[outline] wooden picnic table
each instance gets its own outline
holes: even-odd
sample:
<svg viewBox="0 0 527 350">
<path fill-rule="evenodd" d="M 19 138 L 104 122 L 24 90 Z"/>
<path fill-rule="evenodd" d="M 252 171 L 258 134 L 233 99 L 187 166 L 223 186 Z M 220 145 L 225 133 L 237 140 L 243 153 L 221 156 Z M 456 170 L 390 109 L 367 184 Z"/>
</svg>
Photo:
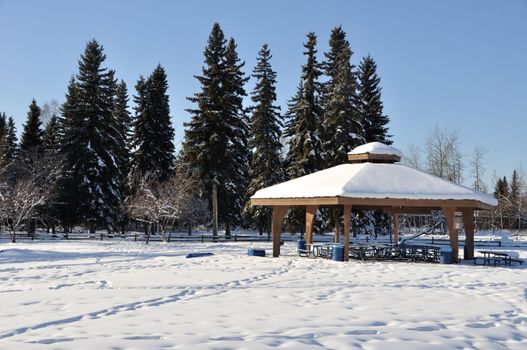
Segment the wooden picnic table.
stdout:
<svg viewBox="0 0 527 350">
<path fill-rule="evenodd" d="M 483 251 L 477 251 L 483 255 L 483 257 L 474 257 L 474 264 L 477 264 L 477 262 L 480 258 L 483 262 L 483 265 L 491 265 L 491 264 L 495 266 L 502 263 L 505 265 L 511 266 L 513 261 L 522 264 L 524 260 L 517 259 L 513 257 L 508 253 L 500 251 L 492 251 L 487 250 Z"/>
<path fill-rule="evenodd" d="M 313 256 L 314 258 L 320 257 L 330 259 L 332 256 L 332 243 L 318 242 L 314 243 L 306 243 L 306 249 L 299 250 L 299 255 L 307 257 Z"/>
</svg>

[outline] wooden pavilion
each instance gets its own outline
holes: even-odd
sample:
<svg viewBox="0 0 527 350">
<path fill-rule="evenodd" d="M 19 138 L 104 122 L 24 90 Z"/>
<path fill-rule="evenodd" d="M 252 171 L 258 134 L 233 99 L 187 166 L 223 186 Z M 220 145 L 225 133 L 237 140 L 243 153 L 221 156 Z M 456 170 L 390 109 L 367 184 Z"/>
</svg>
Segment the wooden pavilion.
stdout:
<svg viewBox="0 0 527 350">
<path fill-rule="evenodd" d="M 284 217 L 290 207 L 306 207 L 306 241 L 311 244 L 313 240 L 312 224 L 317 211 L 321 207 L 343 207 L 343 228 L 345 259 L 348 261 L 350 221 L 351 210 L 363 210 L 380 209 L 393 215 L 395 242 L 398 242 L 398 214 L 426 214 L 434 210 L 442 210 L 446 218 L 454 262 L 458 260 L 458 236 L 454 221 L 455 212 L 461 213 L 466 236 L 465 247 L 465 258 L 469 259 L 474 257 L 474 210 L 490 210 L 497 205 L 497 200 L 493 197 L 404 165 L 398 163 L 402 157 L 402 153 L 393 147 L 377 142 L 373 142 L 358 147 L 348 154 L 349 162 L 257 191 L 251 198 L 251 205 L 273 206 L 272 218 L 273 256 L 277 257 L 280 253 L 280 238 Z M 338 235 L 334 238 L 338 241 Z"/>
</svg>

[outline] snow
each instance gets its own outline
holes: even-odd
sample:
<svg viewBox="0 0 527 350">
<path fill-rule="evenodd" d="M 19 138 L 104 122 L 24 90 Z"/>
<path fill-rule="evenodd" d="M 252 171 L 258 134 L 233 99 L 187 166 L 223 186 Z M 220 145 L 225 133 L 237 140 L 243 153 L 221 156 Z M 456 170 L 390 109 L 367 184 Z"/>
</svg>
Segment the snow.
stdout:
<svg viewBox="0 0 527 350">
<path fill-rule="evenodd" d="M 403 158 L 403 153 L 399 150 L 391 146 L 378 142 L 371 142 L 366 144 L 359 146 L 355 148 L 347 154 L 363 154 L 367 153 L 371 154 L 394 155 Z"/>
<path fill-rule="evenodd" d="M 41 242 L 0 245 L 0 348 L 5 349 L 267 349 L 275 348 L 292 349 L 524 349 L 527 338 L 527 315 L 525 266 L 505 267 L 484 267 L 471 264 L 448 265 L 396 262 L 337 262 L 296 257 L 294 242 L 286 242 L 280 258 L 248 257 L 246 243 L 200 243 L 146 244 L 135 242 Z M 183 257 L 190 252 L 214 252 L 214 256 L 190 259 Z M 271 250 L 271 243 L 254 243 L 255 246 Z M 520 256 L 527 257 L 526 250 L 520 250 Z"/>
<path fill-rule="evenodd" d="M 497 200 L 490 195 L 472 190 L 468 188 L 401 164 L 371 163 L 351 163 L 340 165 L 295 179 L 257 191 L 251 198 L 309 198 L 338 196 L 352 198 L 377 198 L 448 200 L 446 199 L 463 200 L 475 200 L 493 206 L 497 205 Z"/>
</svg>

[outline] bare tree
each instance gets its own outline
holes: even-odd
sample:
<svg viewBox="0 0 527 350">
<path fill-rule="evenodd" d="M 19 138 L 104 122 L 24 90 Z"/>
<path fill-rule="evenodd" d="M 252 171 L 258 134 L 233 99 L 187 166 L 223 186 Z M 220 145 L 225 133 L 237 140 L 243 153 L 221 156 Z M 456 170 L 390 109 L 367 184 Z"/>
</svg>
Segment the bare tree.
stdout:
<svg viewBox="0 0 527 350">
<path fill-rule="evenodd" d="M 45 203 L 46 194 L 44 189 L 39 185 L 34 177 L 30 176 L 25 176 L 13 182 L 9 181 L 3 181 L 0 185 L 0 216 L 4 222 L 6 227 L 8 227 L 11 240 L 14 244 L 16 241 L 16 233 L 23 224 L 33 219 L 37 211 L 38 207 Z"/>
<path fill-rule="evenodd" d="M 444 178 L 457 183 L 461 183 L 463 179 L 462 175 L 463 171 L 463 156 L 460 150 L 461 142 L 457 131 L 449 131 L 446 129 L 442 129 L 437 126 L 428 134 L 426 141 L 426 157 L 428 172 L 440 177 Z"/>
<path fill-rule="evenodd" d="M 57 100 L 53 99 L 52 99 L 48 102 L 44 103 L 44 104 L 41 109 L 41 110 L 40 120 L 45 127 L 54 114 L 57 117 L 60 113 L 60 105 Z"/>
<path fill-rule="evenodd" d="M 421 170 L 424 168 L 422 158 L 422 152 L 421 148 L 417 145 L 411 143 L 408 145 L 408 149 L 404 156 L 402 160 L 403 164 L 405 164 L 416 169 Z"/>
<path fill-rule="evenodd" d="M 178 222 L 183 222 L 192 217 L 194 221 L 196 213 L 202 208 L 203 204 L 199 202 L 196 196 L 198 182 L 196 176 L 185 167 L 180 167 L 168 181 L 163 182 L 159 182 L 147 179 L 140 179 L 137 191 L 125 201 L 125 207 L 129 217 L 137 221 L 145 223 L 146 243 L 149 242 L 151 233 L 155 230 L 159 232 L 162 236 L 164 241 L 169 242 L 171 237 L 172 230 Z"/>
<path fill-rule="evenodd" d="M 470 160 L 471 172 L 473 179 L 473 189 L 477 191 L 483 192 L 487 192 L 487 187 L 483 180 L 485 169 L 485 157 L 487 153 L 487 149 L 481 146 L 476 146 L 473 151 L 471 162 Z"/>
</svg>

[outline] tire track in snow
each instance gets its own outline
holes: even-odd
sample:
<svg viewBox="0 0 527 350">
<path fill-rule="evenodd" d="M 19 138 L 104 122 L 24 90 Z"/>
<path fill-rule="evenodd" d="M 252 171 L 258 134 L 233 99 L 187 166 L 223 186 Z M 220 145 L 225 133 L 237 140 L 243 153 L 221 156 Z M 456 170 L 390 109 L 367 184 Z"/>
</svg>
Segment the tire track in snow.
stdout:
<svg viewBox="0 0 527 350">
<path fill-rule="evenodd" d="M 149 299 L 130 303 L 117 305 L 113 307 L 99 310 L 84 314 L 41 323 L 32 326 L 20 327 L 14 330 L 0 334 L 0 340 L 27 333 L 28 332 L 54 326 L 74 323 L 83 320 L 98 319 L 104 317 L 111 316 L 122 312 L 133 311 L 150 307 L 156 307 L 175 302 L 218 295 L 227 292 L 231 288 L 247 287 L 249 285 L 288 273 L 295 266 L 294 261 L 288 261 L 288 263 L 268 273 L 247 278 L 209 285 L 197 287 L 187 287 L 177 293 L 167 296 Z M 202 294 L 197 293 L 202 292 Z"/>
</svg>

